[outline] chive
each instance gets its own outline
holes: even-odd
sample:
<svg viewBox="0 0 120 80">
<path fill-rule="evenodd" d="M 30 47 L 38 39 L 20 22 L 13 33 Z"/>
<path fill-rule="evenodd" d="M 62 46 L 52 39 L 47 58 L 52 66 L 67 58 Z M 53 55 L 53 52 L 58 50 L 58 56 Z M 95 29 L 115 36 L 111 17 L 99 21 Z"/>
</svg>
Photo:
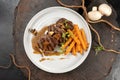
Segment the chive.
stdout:
<svg viewBox="0 0 120 80">
<path fill-rule="evenodd" d="M 65 20 L 64 25 L 66 29 L 69 29 L 71 27 L 66 23 L 69 21 Z"/>
<path fill-rule="evenodd" d="M 66 37 L 69 38 L 70 36 L 69 32 L 66 32 Z"/>
<path fill-rule="evenodd" d="M 64 32 L 66 33 L 62 33 L 62 38 L 64 38 L 64 39 L 68 37 L 70 37 L 70 36 L 69 32 Z"/>
<path fill-rule="evenodd" d="M 63 46 L 64 44 L 65 43 L 60 43 L 60 46 Z"/>
<path fill-rule="evenodd" d="M 69 29 L 71 27 L 67 25 L 67 26 L 64 27 L 67 29 Z"/>
<path fill-rule="evenodd" d="M 68 39 L 71 35 L 69 34 L 67 35 Z"/>
<path fill-rule="evenodd" d="M 68 32 L 65 33 L 66 35 L 70 33 Z"/>
<path fill-rule="evenodd" d="M 66 34 L 64 33 L 62 33 L 62 38 L 64 38 L 65 40 Z"/>
<path fill-rule="evenodd" d="M 67 23 L 69 21 L 65 20 L 64 23 Z"/>
</svg>

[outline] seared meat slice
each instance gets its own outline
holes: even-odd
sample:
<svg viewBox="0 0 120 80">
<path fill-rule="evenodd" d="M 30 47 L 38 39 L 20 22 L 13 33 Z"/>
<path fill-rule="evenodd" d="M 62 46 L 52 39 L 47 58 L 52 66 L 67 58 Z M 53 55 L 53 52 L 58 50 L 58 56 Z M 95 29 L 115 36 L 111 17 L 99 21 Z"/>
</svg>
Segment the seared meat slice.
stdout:
<svg viewBox="0 0 120 80">
<path fill-rule="evenodd" d="M 54 26 L 55 28 L 55 24 L 51 24 L 53 25 L 48 26 L 48 32 L 53 31 L 54 32 L 55 31 Z"/>
<path fill-rule="evenodd" d="M 47 39 L 49 43 L 48 47 L 49 45 L 53 51 L 54 50 L 54 46 L 55 47 L 49 35 L 46 35 L 46 39 Z"/>
<path fill-rule="evenodd" d="M 54 45 L 55 48 L 57 44 L 58 46 L 58 40 L 55 38 L 51 36 L 50 37 L 50 38 L 52 42 Z"/>
<path fill-rule="evenodd" d="M 53 37 L 49 35 L 45 35 L 41 36 L 39 40 L 38 41 L 39 48 L 40 48 L 44 51 L 53 51 L 56 46 L 57 44 L 58 46 L 58 40 L 60 39 L 56 39 L 60 37 L 59 36 L 58 34 L 54 35 Z"/>
<path fill-rule="evenodd" d="M 44 36 L 43 36 L 39 38 L 38 43 L 39 48 L 43 49 L 43 43 L 45 40 L 44 41 Z"/>
<path fill-rule="evenodd" d="M 68 20 L 64 18 L 59 19 L 56 23 L 56 24 L 60 24 L 61 22 L 61 24 L 66 23 L 64 22 Z"/>
<path fill-rule="evenodd" d="M 65 30 L 64 31 L 65 27 L 63 24 L 62 24 L 56 24 L 56 26 L 63 30 L 64 32 Z"/>
<path fill-rule="evenodd" d="M 49 26 L 48 27 L 48 33 L 51 32 L 57 33 L 61 33 L 66 32 L 64 31 L 66 30 L 62 29 L 61 28 L 62 25 L 58 24 L 54 24 Z"/>
<path fill-rule="evenodd" d="M 73 27 L 73 23 L 71 21 L 67 21 L 65 24 L 66 29 L 71 29 L 72 31 Z"/>
<path fill-rule="evenodd" d="M 61 34 L 57 34 L 59 33 L 53 35 L 53 36 L 58 42 L 61 37 Z"/>
<path fill-rule="evenodd" d="M 42 35 L 38 41 L 38 43 L 39 47 L 44 51 L 49 49 L 46 47 L 50 44 L 49 43 L 47 40 L 45 35 L 43 35 L 43 37 Z"/>
<path fill-rule="evenodd" d="M 70 29 L 72 30 L 73 28 L 73 23 L 70 21 L 64 18 L 59 19 L 56 23 L 56 24 L 60 24 L 65 26 L 63 27 L 65 30 Z"/>
<path fill-rule="evenodd" d="M 65 32 L 65 30 L 60 28 L 61 27 L 56 26 L 54 27 L 56 31 L 56 33 L 60 33 L 61 34 Z"/>
</svg>

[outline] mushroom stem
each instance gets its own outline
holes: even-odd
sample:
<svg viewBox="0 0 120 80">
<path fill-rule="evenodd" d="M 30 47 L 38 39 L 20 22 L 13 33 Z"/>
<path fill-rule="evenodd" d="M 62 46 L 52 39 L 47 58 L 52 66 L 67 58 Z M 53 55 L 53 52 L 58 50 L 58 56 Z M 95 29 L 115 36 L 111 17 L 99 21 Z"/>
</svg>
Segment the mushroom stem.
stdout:
<svg viewBox="0 0 120 80">
<path fill-rule="evenodd" d="M 97 11 L 97 7 L 95 5 L 92 9 L 92 11 Z"/>
</svg>

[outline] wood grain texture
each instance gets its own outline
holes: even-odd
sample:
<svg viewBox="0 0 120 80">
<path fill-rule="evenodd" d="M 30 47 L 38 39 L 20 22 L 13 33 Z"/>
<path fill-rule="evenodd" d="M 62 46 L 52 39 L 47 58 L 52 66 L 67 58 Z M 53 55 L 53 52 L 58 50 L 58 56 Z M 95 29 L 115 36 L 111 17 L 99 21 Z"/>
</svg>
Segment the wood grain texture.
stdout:
<svg viewBox="0 0 120 80">
<path fill-rule="evenodd" d="M 92 44 L 92 48 L 89 55 L 85 61 L 84 63 L 74 70 L 70 72 L 62 74 L 53 74 L 45 72 L 39 69 L 34 65 L 31 62 L 28 58 L 24 50 L 23 43 L 23 34 L 26 26 L 29 21 L 36 13 L 45 8 L 53 6 L 58 6 L 59 4 L 55 1 L 57 0 L 21 0 L 18 5 L 15 11 L 15 15 L 13 31 L 14 42 L 15 50 L 15 56 L 18 64 L 21 65 L 25 65 L 30 67 L 32 73 L 31 80 L 104 80 L 107 75 L 108 75 L 112 65 L 116 57 L 116 54 L 112 53 L 105 52 L 103 51 L 101 52 L 97 55 L 95 55 L 94 47 L 98 44 L 96 39 L 97 39 L 96 35 L 92 32 L 92 37 L 93 41 Z M 104 45 L 105 46 L 109 48 L 119 49 L 119 44 L 120 46 L 119 40 L 120 40 L 119 36 L 120 34 L 116 31 L 112 30 L 109 26 L 104 23 L 100 23 L 96 24 L 92 24 L 95 28 L 100 34 L 101 36 L 102 42 Z M 104 0 L 93 0 L 93 2 L 89 3 L 88 8 L 88 10 L 91 10 L 91 7 L 95 5 L 97 6 L 102 3 L 106 3 L 106 1 Z M 113 9 L 113 14 L 109 17 L 103 17 L 111 22 L 115 25 L 117 25 L 116 21 L 116 17 L 117 17 L 115 12 Z M 63 2 L 67 3 L 68 4 L 74 4 L 79 5 L 81 2 L 81 0 L 64 0 Z M 27 76 L 27 71 L 26 73 L 23 69 L 23 71 Z M 79 9 L 75 9 L 75 10 L 79 12 Z M 113 42 L 110 41 L 113 39 Z"/>
</svg>

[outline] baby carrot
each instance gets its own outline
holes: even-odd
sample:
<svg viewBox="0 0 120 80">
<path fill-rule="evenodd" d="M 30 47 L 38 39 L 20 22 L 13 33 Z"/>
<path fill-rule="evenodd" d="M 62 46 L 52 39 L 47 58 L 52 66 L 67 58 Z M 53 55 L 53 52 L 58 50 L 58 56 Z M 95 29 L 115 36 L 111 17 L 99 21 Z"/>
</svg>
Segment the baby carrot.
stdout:
<svg viewBox="0 0 120 80">
<path fill-rule="evenodd" d="M 68 48 L 67 49 L 66 48 L 65 55 L 69 54 L 71 50 L 74 46 L 75 45 L 75 41 L 72 41 L 72 42 Z"/>
<path fill-rule="evenodd" d="M 76 43 L 79 44 L 80 44 L 80 43 L 79 39 L 75 36 L 71 30 L 68 30 L 68 31 L 71 35 L 71 36 Z"/>
<path fill-rule="evenodd" d="M 75 45 L 72 49 L 72 54 L 76 56 L 76 52 Z"/>
<path fill-rule="evenodd" d="M 62 47 L 62 49 L 64 49 L 69 45 L 72 40 L 71 36 L 65 43 Z"/>
<path fill-rule="evenodd" d="M 86 49 L 86 47 L 83 39 L 82 38 L 81 32 L 79 30 L 78 25 L 74 25 L 75 30 L 79 39 L 84 50 Z"/>
<path fill-rule="evenodd" d="M 87 49 L 88 45 L 88 44 L 85 33 L 83 29 L 79 30 L 81 31 L 81 34 L 85 44 L 86 48 L 85 51 Z"/>
</svg>

